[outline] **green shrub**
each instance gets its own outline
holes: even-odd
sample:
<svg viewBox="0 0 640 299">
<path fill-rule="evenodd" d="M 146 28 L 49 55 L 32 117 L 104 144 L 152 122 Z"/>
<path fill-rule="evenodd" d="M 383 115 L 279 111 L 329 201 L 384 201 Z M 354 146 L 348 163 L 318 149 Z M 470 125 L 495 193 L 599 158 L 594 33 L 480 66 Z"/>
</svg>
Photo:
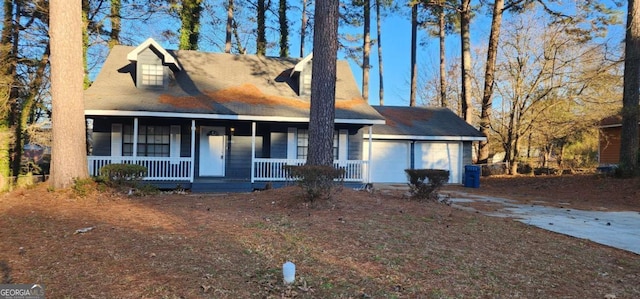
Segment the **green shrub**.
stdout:
<svg viewBox="0 0 640 299">
<path fill-rule="evenodd" d="M 5 192 L 10 190 L 11 188 L 11 181 L 10 177 L 6 176 L 1 173 L 0 174 L 0 192 Z"/>
<path fill-rule="evenodd" d="M 305 199 L 312 202 L 317 199 L 331 199 L 333 192 L 337 191 L 336 187 L 341 187 L 343 182 L 344 169 L 337 169 L 331 166 L 317 166 L 307 165 L 299 166 L 289 165 L 284 167 L 289 177 L 295 180 L 297 184 L 304 192 Z"/>
<path fill-rule="evenodd" d="M 142 196 L 153 195 L 160 193 L 160 191 L 156 186 L 149 184 L 141 184 L 136 188 L 134 189 L 132 195 L 138 196 Z"/>
<path fill-rule="evenodd" d="M 626 166 L 626 165 L 621 163 L 616 167 L 613 170 L 613 176 L 617 178 L 630 178 L 638 176 L 640 176 L 640 165 L 638 168 L 634 169 L 631 167 Z"/>
<path fill-rule="evenodd" d="M 490 164 L 482 165 L 481 174 L 482 176 L 486 176 L 499 175 L 507 174 L 507 165 L 504 163 L 496 163 L 494 164 Z"/>
<path fill-rule="evenodd" d="M 540 168 L 535 168 L 533 172 L 534 172 L 535 175 L 557 175 L 561 173 L 558 169 L 549 167 L 538 167 Z"/>
<path fill-rule="evenodd" d="M 631 165 L 627 165 L 627 164 L 620 162 L 614 170 L 614 176 L 617 178 L 629 178 L 637 176 L 640 176 L 640 151 L 638 151 L 637 154 L 637 165 L 635 168 Z"/>
<path fill-rule="evenodd" d="M 81 197 L 85 197 L 91 193 L 92 191 L 96 190 L 96 187 L 97 183 L 90 178 L 80 179 L 75 178 L 72 188 L 73 192 L 76 196 Z"/>
<path fill-rule="evenodd" d="M 432 199 L 437 200 L 437 192 L 449 179 L 449 170 L 431 169 L 405 169 L 409 183 L 410 191 L 413 198 L 419 200 Z"/>
<path fill-rule="evenodd" d="M 533 167 L 528 163 L 519 163 L 518 166 L 517 172 L 520 174 L 529 174 L 533 173 Z"/>
<path fill-rule="evenodd" d="M 117 186 L 136 186 L 138 182 L 146 176 L 147 172 L 147 168 L 143 166 L 135 164 L 110 164 L 103 166 L 100 170 L 100 176 L 107 184 L 111 184 Z"/>
<path fill-rule="evenodd" d="M 16 187 L 21 188 L 27 188 L 32 186 L 35 185 L 34 177 L 32 173 L 30 172 L 25 174 L 19 175 L 16 179 Z"/>
</svg>

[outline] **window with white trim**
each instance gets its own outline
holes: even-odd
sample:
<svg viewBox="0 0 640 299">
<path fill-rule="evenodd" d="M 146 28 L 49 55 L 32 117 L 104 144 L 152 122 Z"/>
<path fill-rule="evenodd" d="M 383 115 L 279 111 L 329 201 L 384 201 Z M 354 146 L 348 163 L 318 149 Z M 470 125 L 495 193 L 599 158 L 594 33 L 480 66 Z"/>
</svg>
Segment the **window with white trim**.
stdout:
<svg viewBox="0 0 640 299">
<path fill-rule="evenodd" d="M 159 64 L 143 64 L 141 70 L 142 68 L 142 75 L 141 77 L 142 81 L 142 85 L 151 86 L 163 86 L 164 82 L 164 69 L 163 65 Z"/>
<path fill-rule="evenodd" d="M 138 127 L 137 156 L 156 157 L 170 157 L 170 126 L 151 126 L 141 125 Z M 133 156 L 133 145 L 134 141 L 133 130 L 133 125 L 124 125 L 123 129 L 122 156 Z"/>
<path fill-rule="evenodd" d="M 309 136 L 308 134 L 308 130 L 304 129 L 297 129 L 297 159 L 307 159 L 308 153 L 308 140 Z M 338 131 L 334 131 L 333 148 L 333 156 L 334 160 L 338 160 L 339 148 L 339 135 Z"/>
</svg>

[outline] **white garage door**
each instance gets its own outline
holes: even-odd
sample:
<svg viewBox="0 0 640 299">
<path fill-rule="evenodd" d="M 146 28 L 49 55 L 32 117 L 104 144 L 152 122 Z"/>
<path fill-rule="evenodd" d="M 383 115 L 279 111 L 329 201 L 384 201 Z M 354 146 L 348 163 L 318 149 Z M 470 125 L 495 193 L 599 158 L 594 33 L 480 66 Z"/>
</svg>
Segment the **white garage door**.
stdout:
<svg viewBox="0 0 640 299">
<path fill-rule="evenodd" d="M 374 140 L 372 144 L 371 175 L 371 182 L 376 183 L 406 183 L 407 179 L 404 170 L 410 167 L 410 142 L 386 141 L 376 141 Z M 368 141 L 364 141 L 363 147 L 365 160 L 368 160 Z"/>
<path fill-rule="evenodd" d="M 449 183 L 461 183 L 462 179 L 461 158 L 462 160 L 461 147 L 461 143 L 429 142 L 422 142 L 416 144 L 415 149 L 416 150 L 415 161 L 416 168 L 429 169 L 442 169 L 450 171 L 450 176 Z"/>
</svg>

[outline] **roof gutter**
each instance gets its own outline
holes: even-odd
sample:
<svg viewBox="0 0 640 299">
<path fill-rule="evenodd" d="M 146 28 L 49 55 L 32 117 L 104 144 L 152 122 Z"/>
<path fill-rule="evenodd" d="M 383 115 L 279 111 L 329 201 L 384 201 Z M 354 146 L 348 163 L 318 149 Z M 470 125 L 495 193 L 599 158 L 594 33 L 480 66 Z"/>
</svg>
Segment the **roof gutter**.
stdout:
<svg viewBox="0 0 640 299">
<path fill-rule="evenodd" d="M 85 116 L 114 116 L 137 117 L 157 117 L 174 118 L 197 119 L 233 120 L 259 121 L 276 122 L 309 122 L 309 117 L 294 117 L 272 116 L 248 115 L 208 114 L 210 113 L 187 113 L 165 112 L 139 111 L 102 110 L 85 110 Z M 374 124 L 384 124 L 386 120 L 380 119 L 344 119 L 336 118 L 333 123 L 346 124 L 373 125 Z"/>
<path fill-rule="evenodd" d="M 402 140 L 425 141 L 486 141 L 487 139 L 486 137 L 468 136 L 430 136 L 408 135 L 390 135 L 376 134 L 372 134 L 371 137 L 372 139 L 381 140 Z M 368 139 L 370 134 L 363 134 L 363 139 Z"/>
</svg>

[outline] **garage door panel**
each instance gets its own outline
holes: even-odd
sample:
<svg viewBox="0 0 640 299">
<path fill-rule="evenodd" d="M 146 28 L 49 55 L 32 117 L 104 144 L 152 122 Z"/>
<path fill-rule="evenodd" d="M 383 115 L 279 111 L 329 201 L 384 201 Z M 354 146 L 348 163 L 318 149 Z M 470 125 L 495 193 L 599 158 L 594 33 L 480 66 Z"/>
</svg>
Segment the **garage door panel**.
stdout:
<svg viewBox="0 0 640 299">
<path fill-rule="evenodd" d="M 373 141 L 372 146 L 371 173 L 371 181 L 375 183 L 403 183 L 407 181 L 404 170 L 410 167 L 410 145 L 408 142 L 386 141 Z M 364 148 L 368 148 L 368 142 L 364 142 Z M 369 151 L 365 150 L 365 159 L 367 156 Z"/>
<path fill-rule="evenodd" d="M 432 142 L 421 142 L 416 147 L 416 167 L 426 169 L 440 169 L 449 170 L 450 174 L 449 183 L 461 183 L 461 147 L 460 143 Z"/>
</svg>

